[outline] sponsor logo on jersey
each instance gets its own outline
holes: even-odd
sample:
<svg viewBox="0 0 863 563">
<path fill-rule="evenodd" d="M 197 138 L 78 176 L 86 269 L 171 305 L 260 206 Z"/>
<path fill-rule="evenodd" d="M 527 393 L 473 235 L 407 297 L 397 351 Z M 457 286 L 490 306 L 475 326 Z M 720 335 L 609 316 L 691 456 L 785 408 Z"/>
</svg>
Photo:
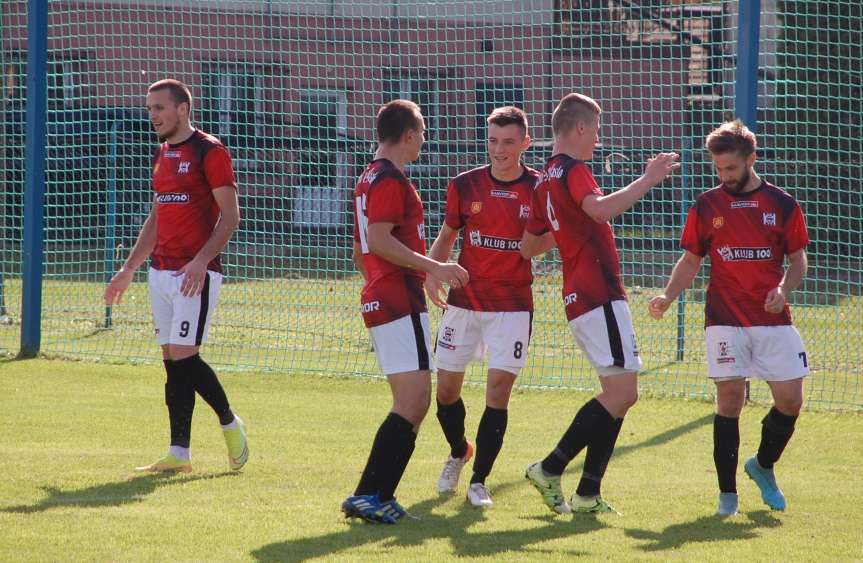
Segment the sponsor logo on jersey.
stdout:
<svg viewBox="0 0 863 563">
<path fill-rule="evenodd" d="M 189 172 L 189 170 L 191 163 L 190 161 L 181 161 L 178 167 L 178 174 L 184 174 Z"/>
<path fill-rule="evenodd" d="M 759 208 L 759 203 L 755 200 L 742 200 L 738 201 L 732 201 L 730 205 L 731 209 L 744 208 Z"/>
<path fill-rule="evenodd" d="M 519 217 L 522 219 L 527 219 L 529 216 L 530 210 L 530 206 L 528 205 L 522 205 L 520 206 Z"/>
<path fill-rule="evenodd" d="M 713 226 L 713 228 L 718 229 L 723 227 L 724 225 L 724 217 L 722 216 L 717 216 L 719 217 L 714 217 L 712 222 Z"/>
<path fill-rule="evenodd" d="M 370 170 L 366 170 L 361 175 L 359 179 L 359 183 L 365 182 L 369 184 L 373 183 L 379 174 L 379 171 Z"/>
<path fill-rule="evenodd" d="M 739 261 L 764 261 L 772 259 L 772 249 L 769 247 L 731 247 L 726 245 L 718 249 L 718 253 L 724 262 Z"/>
<path fill-rule="evenodd" d="M 480 201 L 473 201 L 470 208 L 472 214 L 479 214 L 482 208 L 482 202 Z"/>
<path fill-rule="evenodd" d="M 418 236 L 420 240 L 425 240 L 425 236 L 424 223 L 419 223 L 417 224 Z"/>
<path fill-rule="evenodd" d="M 166 151 L 163 155 L 167 158 L 180 158 L 181 156 L 181 152 L 179 151 Z"/>
<path fill-rule="evenodd" d="M 765 212 L 762 216 L 763 216 L 763 226 L 776 226 L 776 213 L 769 213 Z"/>
<path fill-rule="evenodd" d="M 469 232 L 469 241 L 472 246 L 495 250 L 517 252 L 521 249 L 521 239 L 506 239 L 506 238 L 483 235 L 479 230 L 473 230 Z"/>
<path fill-rule="evenodd" d="M 574 293 L 574 292 L 569 294 L 564 297 L 564 302 L 565 306 L 571 305 L 577 301 L 577 293 Z"/>
<path fill-rule="evenodd" d="M 518 197 L 517 192 L 505 190 L 493 190 L 489 193 L 492 197 L 508 199 L 517 199 Z"/>
<path fill-rule="evenodd" d="M 735 358 L 729 355 L 729 344 L 725 341 L 721 341 L 717 343 L 717 364 L 735 363 Z"/>
<path fill-rule="evenodd" d="M 188 193 L 177 193 L 170 192 L 166 193 L 160 193 L 156 195 L 156 201 L 160 204 L 186 204 L 190 202 L 192 196 Z"/>
<path fill-rule="evenodd" d="M 552 166 L 541 171 L 537 184 L 548 180 L 552 178 L 558 179 L 562 178 L 564 174 L 564 169 L 560 166 Z"/>
<path fill-rule="evenodd" d="M 368 313 L 380 310 L 380 301 L 370 301 L 372 302 L 363 303 L 361 304 L 362 313 Z"/>
</svg>

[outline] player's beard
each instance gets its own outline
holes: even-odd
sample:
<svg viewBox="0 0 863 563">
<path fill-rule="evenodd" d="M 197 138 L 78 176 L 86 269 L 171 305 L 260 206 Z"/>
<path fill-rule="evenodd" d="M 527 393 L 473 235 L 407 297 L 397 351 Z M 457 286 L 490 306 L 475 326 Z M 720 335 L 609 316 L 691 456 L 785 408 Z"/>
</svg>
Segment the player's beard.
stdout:
<svg viewBox="0 0 863 563">
<path fill-rule="evenodd" d="M 729 186 L 726 182 L 724 185 L 726 190 L 732 193 L 737 194 L 741 193 L 750 180 L 750 173 L 748 167 L 743 176 L 739 181 L 735 183 L 734 187 Z"/>
</svg>

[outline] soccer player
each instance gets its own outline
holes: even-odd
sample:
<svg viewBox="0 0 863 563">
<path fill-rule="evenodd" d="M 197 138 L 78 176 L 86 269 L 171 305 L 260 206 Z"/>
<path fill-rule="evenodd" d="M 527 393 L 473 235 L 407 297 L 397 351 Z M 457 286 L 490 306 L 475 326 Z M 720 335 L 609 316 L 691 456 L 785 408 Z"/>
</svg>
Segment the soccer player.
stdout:
<svg viewBox="0 0 863 563">
<path fill-rule="evenodd" d="M 373 160 L 359 177 L 354 194 L 355 204 L 354 260 L 365 281 L 361 295 L 361 311 L 372 340 L 380 368 L 387 377 L 393 397 L 393 407 L 377 431 L 367 463 L 355 492 L 342 503 L 341 508 L 347 517 L 359 517 L 367 521 L 392 524 L 407 514 L 395 498 L 395 491 L 413 452 L 418 430 L 430 404 L 432 369 L 429 322 L 423 288 L 424 276 L 429 275 L 453 287 L 463 286 L 468 280 L 467 272 L 459 265 L 438 262 L 426 256 L 422 202 L 416 189 L 404 174 L 405 165 L 417 159 L 424 141 L 424 120 L 419 107 L 408 100 L 393 100 L 379 109 L 376 121 L 378 147 Z"/>
<path fill-rule="evenodd" d="M 494 504 L 484 483 L 501 449 L 508 419 L 508 405 L 513 384 L 527 357 L 533 308 L 531 261 L 521 256 L 519 248 L 530 205 L 530 196 L 539 173 L 521 164 L 521 156 L 530 144 L 527 117 L 522 110 L 510 106 L 495 109 L 487 119 L 489 164 L 458 175 L 448 185 L 445 220 L 428 256 L 436 260 L 446 261 L 460 232 L 463 236 L 459 261 L 471 278 L 467 285 L 450 289 L 447 301 L 443 303 L 442 287 L 434 277 L 426 277 L 426 290 L 432 300 L 445 310 L 440 324 L 436 346 L 437 382 L 437 416 L 451 450 L 437 484 L 439 492 L 454 492 L 461 472 L 474 453 L 474 447 L 465 437 L 465 406 L 460 396 L 466 367 L 471 360 L 481 358 L 487 348 L 489 352 L 489 366 L 486 393 L 486 407 L 479 424 L 473 470 L 466 497 L 473 506 L 484 507 Z"/>
<path fill-rule="evenodd" d="M 584 161 L 591 158 L 598 139 L 601 108 L 592 98 L 572 92 L 563 98 L 551 116 L 554 137 L 553 156 L 547 161 L 533 194 L 530 217 L 523 237 L 522 254 L 526 258 L 536 255 L 542 245 L 540 235 L 552 231 L 563 261 L 563 302 L 571 331 L 579 346 L 598 373 L 602 392 L 583 405 L 553 451 L 544 459 L 529 466 L 525 476 L 540 493 L 547 506 L 556 513 L 614 511 L 600 495 L 600 485 L 626 414 L 638 397 L 637 374 L 641 366 L 629 309 L 621 281 L 619 260 L 609 220 L 629 209 L 650 189 L 678 167 L 676 153 L 662 153 L 648 161 L 644 174 L 628 186 L 605 196 Z M 561 476 L 569 462 L 586 446 L 587 450 L 582 476 L 570 505 L 565 499 L 561 487 Z"/>
<path fill-rule="evenodd" d="M 676 264 L 663 294 L 651 299 L 648 312 L 658 320 L 678 296 L 692 283 L 705 256 L 709 255 L 711 266 L 705 306 L 705 334 L 709 377 L 716 383 L 716 414 L 714 418 L 714 459 L 720 488 L 718 515 L 735 515 L 739 506 L 736 482 L 739 442 L 739 418 L 745 401 L 746 377 L 756 377 L 767 381 L 775 403 L 762 422 L 761 441 L 756 455 L 744 462 L 744 471 L 759 487 L 763 501 L 774 510 L 784 510 L 787 501 L 777 485 L 773 468 L 791 437 L 803 403 L 803 379 L 808 373 L 808 360 L 801 337 L 793 325 L 787 298 L 803 279 L 808 266 L 805 248 L 809 241 L 802 211 L 791 195 L 760 178 L 754 171 L 756 136 L 738 120 L 724 124 L 708 135 L 706 142 L 721 184 L 700 195 L 689 212 L 681 239 L 684 252 Z M 783 260 L 788 256 L 788 268 L 783 273 Z"/>
<path fill-rule="evenodd" d="M 154 205 L 128 258 L 106 287 L 104 298 L 108 305 L 118 304 L 131 283 L 135 272 L 149 256 L 151 260 L 148 279 L 156 339 L 162 350 L 167 377 L 165 396 L 170 425 L 170 449 L 164 457 L 137 470 L 152 472 L 191 472 L 190 435 L 196 391 L 212 408 L 219 418 L 227 448 L 230 469 L 239 470 L 248 461 L 249 452 L 244 424 L 232 411 L 225 393 L 215 373 L 199 354 L 200 346 L 206 341 L 223 278 L 220 254 L 239 222 L 237 188 L 229 152 L 219 140 L 193 127 L 191 122 L 192 98 L 189 89 L 178 80 L 166 79 L 154 83 L 148 89 L 146 103 L 152 125 L 162 142 L 153 159 Z"/>
</svg>

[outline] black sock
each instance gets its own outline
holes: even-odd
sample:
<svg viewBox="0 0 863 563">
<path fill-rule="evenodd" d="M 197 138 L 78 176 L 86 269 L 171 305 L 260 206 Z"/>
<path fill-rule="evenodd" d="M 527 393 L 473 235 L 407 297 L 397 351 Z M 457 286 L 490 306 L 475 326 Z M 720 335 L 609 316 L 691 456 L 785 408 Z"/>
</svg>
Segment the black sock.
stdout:
<svg viewBox="0 0 863 563">
<path fill-rule="evenodd" d="M 508 420 L 508 411 L 504 409 L 498 409 L 486 406 L 478 428 L 476 448 L 476 455 L 473 466 L 473 473 L 470 483 L 484 483 L 486 478 L 489 474 L 502 446 Z"/>
<path fill-rule="evenodd" d="M 777 462 L 794 432 L 795 422 L 798 417 L 794 415 L 784 415 L 774 405 L 762 421 L 762 436 L 757 455 L 757 459 L 760 466 L 769 470 Z"/>
<path fill-rule="evenodd" d="M 595 397 L 582 406 L 556 447 L 542 462 L 542 470 L 551 475 L 561 475 L 568 464 L 587 444 L 597 433 L 605 433 L 615 420 Z"/>
<path fill-rule="evenodd" d="M 451 404 L 445 405 L 438 401 L 437 404 L 437 416 L 447 441 L 451 447 L 451 451 L 450 455 L 454 458 L 463 458 L 467 449 L 467 442 L 465 436 L 465 424 L 466 412 L 464 404 L 460 397 L 458 400 Z"/>
<path fill-rule="evenodd" d="M 623 418 L 615 420 L 605 434 L 598 434 L 593 441 L 588 444 L 582 475 L 576 491 L 579 496 L 587 497 L 599 495 L 601 491 L 601 483 L 614 450 L 615 445 L 623 424 Z"/>
<path fill-rule="evenodd" d="M 718 480 L 720 492 L 725 493 L 736 493 L 736 476 L 740 438 L 739 431 L 739 418 L 726 417 L 716 414 L 714 418 L 714 450 L 713 454 Z"/>
<path fill-rule="evenodd" d="M 180 447 L 189 448 L 193 412 L 195 403 L 195 392 L 188 374 L 179 373 L 171 360 L 164 360 L 167 377 L 165 388 L 165 400 L 169 414 L 171 445 Z"/>
<path fill-rule="evenodd" d="M 415 446 L 416 435 L 413 431 L 413 425 L 401 416 L 390 412 L 377 431 L 367 462 L 358 485 L 355 491 L 354 495 L 369 495 L 378 494 L 381 501 L 386 501 L 391 499 L 412 454 Z"/>
<path fill-rule="evenodd" d="M 173 362 L 176 369 L 193 382 L 194 388 L 211 407 L 217 415 L 221 425 L 227 425 L 234 421 L 234 415 L 231 410 L 225 393 L 216 375 L 208 364 L 201 358 L 198 353 L 190 357 Z"/>
</svg>

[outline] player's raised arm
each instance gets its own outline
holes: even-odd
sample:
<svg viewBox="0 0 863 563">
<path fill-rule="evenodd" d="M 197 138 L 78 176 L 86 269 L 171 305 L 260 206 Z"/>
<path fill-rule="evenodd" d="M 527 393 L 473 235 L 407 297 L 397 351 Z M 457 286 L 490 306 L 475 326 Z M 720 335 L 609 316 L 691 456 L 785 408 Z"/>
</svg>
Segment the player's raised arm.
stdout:
<svg viewBox="0 0 863 563">
<path fill-rule="evenodd" d="M 105 290 L 104 298 L 107 305 L 120 304 L 123 295 L 133 280 L 134 274 L 152 252 L 156 243 L 156 221 L 155 208 L 153 208 L 142 226 L 135 244 L 129 256 L 120 269 L 112 278 Z"/>
<path fill-rule="evenodd" d="M 685 251 L 673 268 L 672 272 L 663 294 L 655 297 L 650 301 L 648 307 L 650 315 L 655 319 L 660 319 L 673 301 L 687 288 L 691 285 L 699 270 L 703 258 L 689 251 Z"/>
<path fill-rule="evenodd" d="M 643 175 L 624 188 L 607 195 L 588 195 L 582 202 L 582 208 L 591 218 L 600 223 L 606 222 L 628 210 L 653 187 L 658 184 L 674 170 L 680 167 L 678 153 L 660 153 L 648 161 Z"/>
</svg>

